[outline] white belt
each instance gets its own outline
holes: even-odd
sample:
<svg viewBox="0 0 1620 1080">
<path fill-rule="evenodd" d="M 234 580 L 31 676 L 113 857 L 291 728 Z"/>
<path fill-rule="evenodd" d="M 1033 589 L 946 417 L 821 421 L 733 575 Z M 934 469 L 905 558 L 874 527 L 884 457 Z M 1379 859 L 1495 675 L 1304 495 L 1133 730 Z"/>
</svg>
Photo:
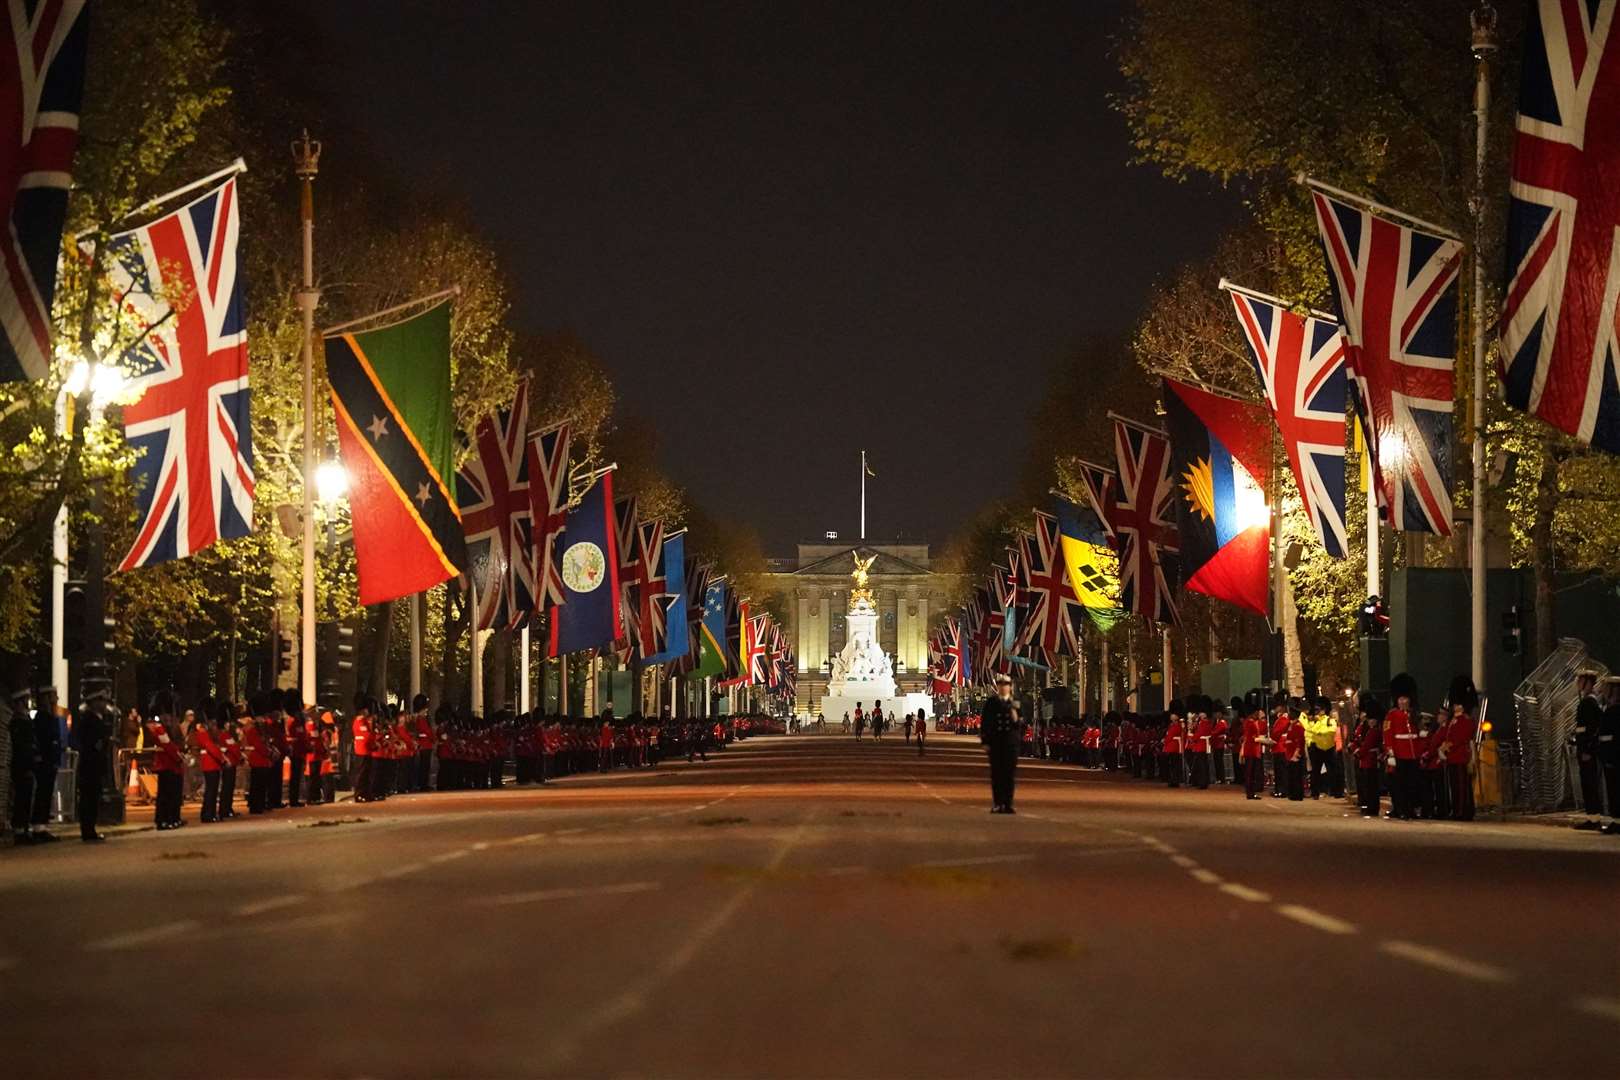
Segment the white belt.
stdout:
<svg viewBox="0 0 1620 1080">
<path fill-rule="evenodd" d="M 1615 737 L 1612 735 L 1600 735 L 1597 741 L 1602 742 L 1609 742 L 1613 741 Z"/>
</svg>

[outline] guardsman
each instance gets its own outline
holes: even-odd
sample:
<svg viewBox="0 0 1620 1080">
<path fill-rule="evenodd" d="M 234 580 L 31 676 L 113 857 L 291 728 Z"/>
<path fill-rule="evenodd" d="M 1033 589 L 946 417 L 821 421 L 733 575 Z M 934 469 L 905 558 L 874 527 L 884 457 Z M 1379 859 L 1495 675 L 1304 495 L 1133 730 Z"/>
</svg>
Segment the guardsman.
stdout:
<svg viewBox="0 0 1620 1080">
<path fill-rule="evenodd" d="M 371 700 L 357 697 L 355 713 L 351 724 L 352 749 L 355 765 L 355 774 L 353 780 L 354 802 L 369 802 L 372 797 L 372 782 L 373 768 L 372 755 Z"/>
<path fill-rule="evenodd" d="M 153 769 L 157 777 L 158 785 L 154 822 L 158 830 L 170 830 L 184 825 L 181 812 L 184 765 L 181 744 L 170 734 L 170 728 L 176 726 L 173 696 L 167 691 L 161 691 L 154 698 L 150 716 L 146 723 L 147 739 L 154 749 Z"/>
<path fill-rule="evenodd" d="M 1606 702 L 1598 728 L 1597 753 L 1607 793 L 1609 819 L 1602 832 L 1607 835 L 1620 835 L 1620 676 L 1605 677 Z"/>
<path fill-rule="evenodd" d="M 402 711 L 393 724 L 396 749 L 395 790 L 400 793 L 412 793 L 415 789 L 416 763 L 417 751 L 414 716 Z"/>
<path fill-rule="evenodd" d="M 919 708 L 914 727 L 917 742 L 919 758 L 924 755 L 927 731 L 927 719 L 925 709 Z"/>
<path fill-rule="evenodd" d="M 307 778 L 305 802 L 319 805 L 323 800 L 323 775 L 329 764 L 329 750 L 325 739 L 318 707 L 312 706 L 305 711 L 303 719 L 304 743 L 306 750 L 306 766 Z"/>
<path fill-rule="evenodd" d="M 1382 732 L 1386 763 L 1393 772 L 1391 818 L 1399 820 L 1412 820 L 1416 817 L 1420 771 L 1418 742 L 1420 738 L 1413 720 L 1416 709 L 1417 684 L 1411 676 L 1403 672 L 1391 679 L 1392 707 L 1385 718 Z"/>
<path fill-rule="evenodd" d="M 604 714 L 598 734 L 597 746 L 598 750 L 598 769 L 605 772 L 612 768 L 615 737 L 613 725 L 607 714 Z"/>
<path fill-rule="evenodd" d="M 985 703 L 980 726 L 980 739 L 986 748 L 989 760 L 992 801 L 991 813 L 1010 814 L 1016 813 L 1012 804 L 1015 790 L 1017 761 L 1020 749 L 1023 725 L 1018 706 L 1012 697 L 1012 681 L 1007 675 L 997 674 L 995 681 L 996 694 Z"/>
<path fill-rule="evenodd" d="M 263 814 L 268 808 L 270 773 L 272 763 L 271 748 L 267 742 L 260 721 L 264 711 L 268 708 L 266 696 L 263 692 L 254 694 L 250 704 L 251 715 L 241 719 L 241 739 L 246 751 L 246 759 L 249 770 L 247 804 L 249 815 Z"/>
<path fill-rule="evenodd" d="M 231 707 L 228 702 L 219 702 L 218 707 L 218 740 L 225 759 L 220 775 L 221 795 L 218 815 L 220 819 L 235 818 L 234 799 L 236 794 L 238 771 L 245 761 L 238 732 L 237 719 L 230 715 Z"/>
<path fill-rule="evenodd" d="M 200 818 L 201 823 L 213 823 L 219 820 L 219 796 L 222 771 L 225 767 L 226 759 L 217 737 L 217 729 L 212 728 L 213 718 L 210 710 L 205 709 L 202 716 L 195 720 L 188 735 L 188 747 L 202 772 L 204 784 Z"/>
<path fill-rule="evenodd" d="M 1215 783 L 1223 785 L 1227 784 L 1226 760 L 1231 727 L 1226 714 L 1226 709 L 1218 700 L 1206 697 L 1206 704 L 1213 714 L 1209 744 L 1209 757 Z"/>
<path fill-rule="evenodd" d="M 77 768 L 75 781 L 77 817 L 82 841 L 92 843 L 104 841 L 105 837 L 97 831 L 102 794 L 106 780 L 111 731 L 115 718 L 111 711 L 109 688 L 104 684 L 97 684 L 90 690 L 86 701 L 76 713 L 71 734 L 72 744 L 77 753 Z"/>
<path fill-rule="evenodd" d="M 1376 818 L 1380 815 L 1383 755 L 1380 705 L 1375 695 L 1370 692 L 1363 692 L 1358 699 L 1358 720 L 1353 741 L 1357 772 L 1356 787 L 1360 811 L 1363 817 Z"/>
<path fill-rule="evenodd" d="M 1596 692 L 1600 673 L 1594 668 L 1583 668 L 1576 673 L 1576 686 L 1579 697 L 1573 734 L 1571 740 L 1577 756 L 1583 805 L 1587 819 L 1576 824 L 1574 829 L 1596 831 L 1603 829 L 1602 811 L 1601 768 L 1597 755 L 1599 730 L 1603 709 Z"/>
<path fill-rule="evenodd" d="M 1287 697 L 1279 693 L 1273 701 L 1273 716 L 1269 734 L 1273 770 L 1272 797 L 1277 798 L 1286 797 L 1287 760 L 1283 750 L 1290 721 Z"/>
<path fill-rule="evenodd" d="M 1168 721 L 1160 749 L 1165 761 L 1164 775 L 1167 786 L 1171 788 L 1180 788 L 1182 781 L 1182 768 L 1186 746 L 1186 727 L 1183 717 L 1185 709 L 1183 702 L 1177 698 L 1170 701 Z"/>
<path fill-rule="evenodd" d="M 1418 800 L 1419 816 L 1425 819 L 1445 818 L 1449 816 L 1449 806 L 1445 800 L 1444 772 L 1444 727 L 1440 717 L 1423 712 L 1420 717 L 1417 745 L 1419 769 Z"/>
<path fill-rule="evenodd" d="M 300 694 L 295 690 L 288 690 L 283 700 L 283 729 L 287 746 L 288 762 L 288 773 L 286 797 L 287 805 L 295 808 L 303 806 L 304 778 L 311 749 L 309 743 L 304 712 Z"/>
<path fill-rule="evenodd" d="M 1469 677 L 1460 675 L 1453 683 L 1449 696 L 1450 716 L 1446 723 L 1443 748 L 1445 779 L 1452 819 L 1462 821 L 1472 821 L 1475 813 L 1474 793 L 1470 766 L 1477 729 L 1476 715 L 1478 703 L 1477 691 Z"/>
<path fill-rule="evenodd" d="M 1264 785 L 1264 760 L 1265 744 L 1269 741 L 1264 708 L 1260 695 L 1255 694 L 1250 704 L 1250 711 L 1244 721 L 1240 748 L 1246 799 L 1259 799 Z"/>
<path fill-rule="evenodd" d="M 416 790 L 426 792 L 430 790 L 431 772 L 436 736 L 429 714 L 430 699 L 425 694 L 419 693 L 412 700 L 415 739 L 417 748 L 415 767 L 416 774 L 415 783 Z"/>
<path fill-rule="evenodd" d="M 1191 708 L 1196 715 L 1189 749 L 1191 785 L 1199 789 L 1206 789 L 1210 786 L 1211 774 L 1211 760 L 1214 748 L 1215 723 L 1209 712 L 1211 706 L 1208 698 L 1199 695 L 1191 699 Z"/>
<path fill-rule="evenodd" d="M 1283 755 L 1286 772 L 1285 792 L 1290 801 L 1304 801 L 1305 760 L 1307 740 L 1304 721 L 1306 714 L 1302 701 L 1293 712 L 1284 738 Z"/>
</svg>

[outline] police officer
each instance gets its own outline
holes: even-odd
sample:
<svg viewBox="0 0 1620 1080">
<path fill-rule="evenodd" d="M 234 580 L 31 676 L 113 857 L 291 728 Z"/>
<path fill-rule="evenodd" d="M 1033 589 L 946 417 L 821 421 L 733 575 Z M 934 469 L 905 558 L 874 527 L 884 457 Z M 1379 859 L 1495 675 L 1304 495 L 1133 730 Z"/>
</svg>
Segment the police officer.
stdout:
<svg viewBox="0 0 1620 1080">
<path fill-rule="evenodd" d="M 84 703 L 75 714 L 71 738 L 73 749 L 77 752 L 76 775 L 76 807 L 81 839 L 85 843 L 101 843 L 107 838 L 98 831 L 100 804 L 107 773 L 109 742 L 115 715 L 112 710 L 109 687 L 98 685 L 90 690 Z"/>
<path fill-rule="evenodd" d="M 1573 827 L 1578 830 L 1597 831 L 1602 829 L 1602 811 L 1601 770 L 1597 755 L 1599 731 L 1603 710 L 1596 693 L 1599 672 L 1593 668 L 1582 668 L 1576 674 L 1576 686 L 1579 697 L 1573 734 L 1571 739 L 1578 759 L 1581 792 L 1586 819 Z"/>
<path fill-rule="evenodd" d="M 27 845 L 34 842 L 31 823 L 36 762 L 35 729 L 29 702 L 30 694 L 25 688 L 12 694 L 8 724 L 12 754 L 10 764 L 11 806 L 0 807 L 0 811 L 9 814 L 15 845 Z"/>
<path fill-rule="evenodd" d="M 31 821 L 35 842 L 49 842 L 57 839 L 48 829 L 58 773 L 61 765 L 63 749 L 62 728 L 56 709 L 55 687 L 40 687 L 35 694 L 36 706 L 33 716 L 36 757 L 34 779 L 34 793 Z"/>
<path fill-rule="evenodd" d="M 986 748 L 989 760 L 992 800 L 991 813 L 1014 814 L 1012 805 L 1015 787 L 1017 759 L 1020 752 L 1023 726 L 1018 705 L 1012 698 L 1012 681 L 1006 674 L 998 674 L 995 681 L 996 695 L 988 700 L 982 711 L 980 737 Z"/>
</svg>

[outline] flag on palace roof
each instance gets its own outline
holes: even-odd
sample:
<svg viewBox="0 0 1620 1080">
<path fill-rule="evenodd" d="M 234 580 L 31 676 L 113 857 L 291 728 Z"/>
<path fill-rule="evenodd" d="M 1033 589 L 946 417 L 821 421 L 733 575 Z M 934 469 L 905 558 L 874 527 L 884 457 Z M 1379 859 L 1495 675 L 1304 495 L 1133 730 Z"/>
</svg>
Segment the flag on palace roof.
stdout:
<svg viewBox="0 0 1620 1080">
<path fill-rule="evenodd" d="M 223 539 L 245 536 L 252 530 L 254 480 L 246 322 L 238 262 L 239 216 L 235 177 L 147 225 L 110 237 L 106 251 L 107 279 L 114 296 L 122 297 L 123 315 L 140 323 L 142 335 L 128 351 L 130 404 L 123 409 L 125 438 L 137 455 L 132 470 L 137 516 L 136 536 L 118 568 L 125 571 L 191 555 Z"/>
<path fill-rule="evenodd" d="M 526 466 L 529 483 L 530 509 L 530 562 L 536 609 L 544 609 L 562 601 L 562 587 L 556 556 L 556 542 L 566 520 L 569 498 L 568 485 L 571 426 L 566 422 L 531 435 L 526 450 Z"/>
<path fill-rule="evenodd" d="M 1461 241 L 1401 223 L 1318 190 L 1312 190 L 1317 220 L 1346 347 L 1346 366 L 1356 386 L 1362 418 L 1368 430 L 1379 508 L 1395 529 L 1446 534 L 1451 532 L 1453 410 Z"/>
<path fill-rule="evenodd" d="M 79 125 L 89 19 L 84 13 L 85 0 L 35 0 L 34 4 L 8 3 L 10 48 L 0 50 L 0 85 L 7 86 L 6 115 L 13 128 L 0 145 L 0 215 L 9 226 L 1 242 L 7 249 L 0 284 L 0 382 L 44 378 L 51 364 L 52 307 Z M 118 133 L 107 131 L 103 135 L 114 140 Z"/>
<path fill-rule="evenodd" d="M 1264 615 L 1269 611 L 1270 547 L 1270 512 L 1265 495 L 1270 478 L 1271 440 L 1264 406 L 1236 400 L 1166 378 L 1163 397 L 1171 446 L 1171 476 L 1177 498 L 1180 565 L 1185 587 Z"/>
<path fill-rule="evenodd" d="M 1175 491 L 1169 475 L 1170 452 L 1164 433 L 1117 417 L 1114 424 L 1118 470 L 1117 497 L 1110 515 L 1118 550 L 1122 608 L 1157 621 L 1175 623 L 1178 618 L 1171 589 L 1180 581 L 1179 540 L 1175 525 Z"/>
<path fill-rule="evenodd" d="M 1508 214 L 1507 257 L 1508 276 L 1501 327 L 1504 389 L 1508 403 L 1591 445 L 1620 454 L 1620 331 L 1616 318 L 1616 296 L 1620 289 L 1620 37 L 1616 3 L 1543 0 L 1530 6 L 1520 86 Z"/>
<path fill-rule="evenodd" d="M 1286 449 L 1301 499 L 1319 541 L 1331 556 L 1342 559 L 1348 550 L 1345 517 L 1346 485 L 1346 378 L 1343 338 L 1337 323 L 1298 314 L 1261 298 L 1233 288 L 1231 294 L 1240 325 Z"/>
<path fill-rule="evenodd" d="M 348 487 L 361 605 L 370 605 L 420 592 L 461 573 L 468 562 L 460 517 L 449 486 L 454 480 L 454 422 L 451 414 L 449 305 L 442 303 L 411 318 L 379 328 L 330 336 L 324 340 L 327 371 Z"/>
<path fill-rule="evenodd" d="M 619 559 L 613 497 L 614 470 L 604 470 L 594 479 L 569 514 L 559 541 L 559 571 L 564 591 L 563 603 L 549 609 L 550 636 L 549 655 L 554 657 L 590 649 L 610 650 L 619 646 L 625 638 L 620 592 Z"/>
<path fill-rule="evenodd" d="M 475 429 L 472 452 L 457 472 L 456 490 L 469 559 L 468 575 L 475 587 L 477 602 L 474 625 L 480 630 L 503 629 L 521 624 L 534 612 L 536 591 L 531 550 L 532 508 L 528 467 L 527 425 L 530 387 L 526 380 L 519 384 L 512 406 L 480 419 Z"/>
</svg>

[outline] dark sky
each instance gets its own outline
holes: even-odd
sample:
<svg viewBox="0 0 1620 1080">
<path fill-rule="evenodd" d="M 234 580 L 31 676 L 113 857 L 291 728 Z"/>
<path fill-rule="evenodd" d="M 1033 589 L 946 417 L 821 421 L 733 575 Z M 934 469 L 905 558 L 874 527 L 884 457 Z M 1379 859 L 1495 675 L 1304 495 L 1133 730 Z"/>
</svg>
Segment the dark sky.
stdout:
<svg viewBox="0 0 1620 1080">
<path fill-rule="evenodd" d="M 322 75 L 377 144 L 415 182 L 451 187 L 498 249 L 514 286 L 514 324 L 530 330 L 572 328 L 608 363 L 625 411 L 659 420 L 665 469 L 712 512 L 753 522 L 774 553 L 828 528 L 856 534 L 858 450 L 867 447 L 878 475 L 869 488 L 869 535 L 941 538 L 990 497 L 1025 449 L 1016 411 L 1077 342 L 1130 330 L 1153 280 L 1208 250 L 1235 212 L 1235 196 L 1207 186 L 1169 183 L 1149 167 L 1131 166 L 1127 130 L 1106 99 L 1121 84 L 1110 54 L 1123 0 L 1057 4 L 723 4 L 639 5 L 330 0 L 309 6 L 338 63 Z"/>
</svg>

